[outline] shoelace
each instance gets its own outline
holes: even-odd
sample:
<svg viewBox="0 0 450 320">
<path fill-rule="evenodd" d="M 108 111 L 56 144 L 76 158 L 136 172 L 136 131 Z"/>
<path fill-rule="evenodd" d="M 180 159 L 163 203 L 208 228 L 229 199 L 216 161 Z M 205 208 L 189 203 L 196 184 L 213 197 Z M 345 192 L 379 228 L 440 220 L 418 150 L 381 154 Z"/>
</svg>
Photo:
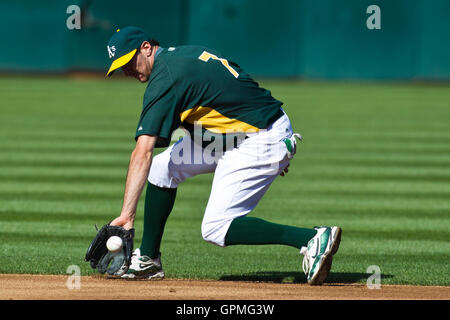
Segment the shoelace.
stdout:
<svg viewBox="0 0 450 320">
<path fill-rule="evenodd" d="M 307 247 L 303 247 L 300 249 L 300 253 L 304 256 L 302 264 L 303 273 L 304 271 L 305 275 L 307 275 L 310 269 L 309 259 L 308 259 L 307 255 L 308 251 Z"/>
<path fill-rule="evenodd" d="M 295 137 L 300 141 L 302 141 L 302 137 L 301 134 L 297 133 L 295 133 L 291 136 L 294 137 Z M 294 139 L 293 139 L 294 141 L 296 140 Z"/>
<path fill-rule="evenodd" d="M 135 265 L 139 265 L 138 264 L 137 262 L 134 261 L 138 260 L 138 262 L 140 262 L 138 257 L 140 256 L 140 251 L 139 254 L 137 250 L 134 250 L 132 254 L 132 257 L 130 267 L 133 266 L 135 269 Z"/>
</svg>

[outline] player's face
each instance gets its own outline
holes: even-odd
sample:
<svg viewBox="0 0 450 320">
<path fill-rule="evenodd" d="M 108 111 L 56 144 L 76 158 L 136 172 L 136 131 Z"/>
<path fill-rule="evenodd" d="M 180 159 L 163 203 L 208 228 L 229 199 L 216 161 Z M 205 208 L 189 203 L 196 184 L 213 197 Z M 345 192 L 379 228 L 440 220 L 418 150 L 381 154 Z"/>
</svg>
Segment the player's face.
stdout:
<svg viewBox="0 0 450 320">
<path fill-rule="evenodd" d="M 150 65 L 148 60 L 143 52 L 137 52 L 131 61 L 121 68 L 126 76 L 134 77 L 138 80 L 143 83 L 148 81 L 151 71 Z"/>
</svg>

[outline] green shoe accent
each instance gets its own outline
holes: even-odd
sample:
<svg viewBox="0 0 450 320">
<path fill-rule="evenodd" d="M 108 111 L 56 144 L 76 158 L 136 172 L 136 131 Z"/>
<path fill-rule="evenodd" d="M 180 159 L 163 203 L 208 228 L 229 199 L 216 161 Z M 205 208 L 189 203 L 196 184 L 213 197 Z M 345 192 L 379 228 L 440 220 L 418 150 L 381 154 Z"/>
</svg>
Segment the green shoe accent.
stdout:
<svg viewBox="0 0 450 320">
<path fill-rule="evenodd" d="M 320 246 L 319 255 L 321 255 L 325 253 L 331 234 L 331 228 L 329 228 L 327 227 L 326 231 L 324 231 L 320 237 Z"/>
<path fill-rule="evenodd" d="M 292 143 L 290 139 L 285 139 L 283 140 L 286 145 L 287 148 L 290 153 L 291 151 L 292 153 L 293 149 Z"/>
</svg>

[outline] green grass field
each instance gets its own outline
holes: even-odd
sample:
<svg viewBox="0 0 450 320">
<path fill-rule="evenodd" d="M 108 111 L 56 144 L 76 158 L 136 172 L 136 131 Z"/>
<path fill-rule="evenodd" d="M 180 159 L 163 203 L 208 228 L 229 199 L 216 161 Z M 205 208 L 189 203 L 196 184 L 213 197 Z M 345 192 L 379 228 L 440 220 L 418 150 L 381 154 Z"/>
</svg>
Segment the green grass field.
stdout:
<svg viewBox="0 0 450 320">
<path fill-rule="evenodd" d="M 283 101 L 296 131 L 302 133 L 304 141 L 286 176 L 277 179 L 252 215 L 275 222 L 305 227 L 320 225 L 340 225 L 343 229 L 341 247 L 334 259 L 330 282 L 365 283 L 368 277 L 367 268 L 373 264 L 380 267 L 384 284 L 450 285 L 450 85 L 442 85 L 260 81 L 275 97 Z M 134 146 L 134 137 L 145 86 L 131 80 L 98 78 L 74 79 L 59 77 L 0 77 L 1 116 L 0 121 L 0 273 L 65 274 L 69 265 L 80 265 L 83 275 L 96 274 L 84 260 L 86 250 L 95 234 L 94 224 L 101 226 L 119 214 L 129 156 Z M 167 277 L 176 278 L 271 281 L 278 282 L 306 282 L 298 249 L 281 246 L 238 246 L 222 248 L 203 242 L 200 227 L 213 175 L 194 177 L 180 186 L 174 210 L 168 221 L 162 245 L 162 258 Z M 143 216 L 141 200 L 136 222 L 136 245 L 140 245 Z"/>
</svg>

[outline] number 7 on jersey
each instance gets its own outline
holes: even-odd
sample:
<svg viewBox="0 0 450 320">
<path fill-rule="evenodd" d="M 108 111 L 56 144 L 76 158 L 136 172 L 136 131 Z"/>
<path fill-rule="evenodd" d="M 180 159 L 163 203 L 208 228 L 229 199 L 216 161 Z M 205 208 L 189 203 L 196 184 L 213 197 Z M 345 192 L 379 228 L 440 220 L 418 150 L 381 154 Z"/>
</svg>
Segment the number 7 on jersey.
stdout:
<svg viewBox="0 0 450 320">
<path fill-rule="evenodd" d="M 205 62 L 207 62 L 211 59 L 216 60 L 221 62 L 235 78 L 237 78 L 239 77 L 239 73 L 236 72 L 229 64 L 227 60 L 222 58 L 218 58 L 217 56 L 206 51 L 205 51 L 197 58 Z"/>
</svg>

